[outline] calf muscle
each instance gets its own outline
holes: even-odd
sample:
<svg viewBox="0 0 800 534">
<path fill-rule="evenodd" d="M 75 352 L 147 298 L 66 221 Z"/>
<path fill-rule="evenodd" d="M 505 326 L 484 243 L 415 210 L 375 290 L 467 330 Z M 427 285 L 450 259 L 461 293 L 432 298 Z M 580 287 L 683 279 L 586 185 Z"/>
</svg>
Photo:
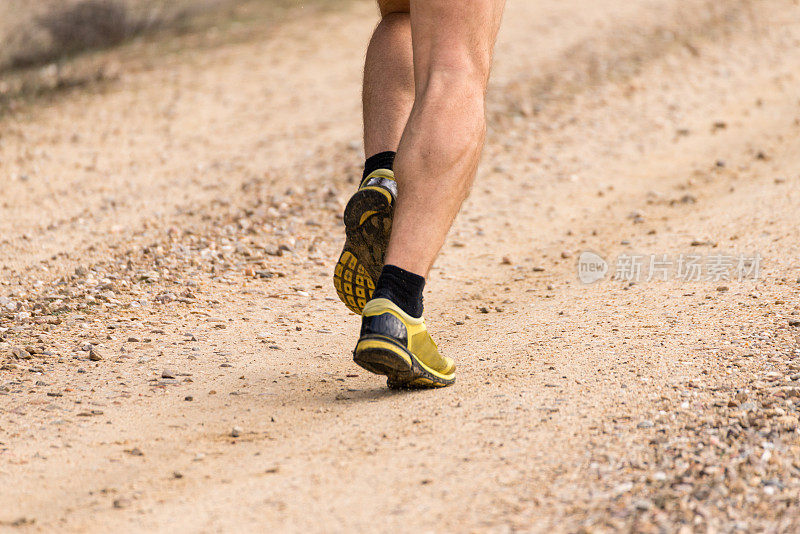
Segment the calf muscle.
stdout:
<svg viewBox="0 0 800 534">
<path fill-rule="evenodd" d="M 411 0 L 410 10 L 415 84 L 415 101 L 397 151 L 395 169 L 399 186 L 392 233 L 385 262 L 424 276 L 427 275 L 473 182 L 483 145 L 485 129 L 485 112 L 484 103 L 494 45 L 504 5 L 504 0 Z"/>
</svg>

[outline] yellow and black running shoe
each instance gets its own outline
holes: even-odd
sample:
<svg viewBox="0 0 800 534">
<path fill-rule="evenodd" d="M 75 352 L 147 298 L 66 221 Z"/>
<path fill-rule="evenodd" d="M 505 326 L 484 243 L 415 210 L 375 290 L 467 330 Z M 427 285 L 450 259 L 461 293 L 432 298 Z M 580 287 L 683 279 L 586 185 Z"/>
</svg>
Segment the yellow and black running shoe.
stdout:
<svg viewBox="0 0 800 534">
<path fill-rule="evenodd" d="M 360 314 L 371 297 L 382 268 L 391 231 L 394 202 L 397 192 L 397 185 L 392 171 L 387 169 L 379 169 L 368 175 L 361 184 L 358 190 L 349 201 L 344 212 L 344 220 L 346 231 L 346 239 L 342 253 L 336 265 L 333 279 L 335 288 L 339 297 L 346 306 L 356 314 Z"/>
<path fill-rule="evenodd" d="M 387 385 L 392 388 L 432 388 L 452 385 L 455 381 L 455 364 L 453 360 L 440 354 L 436 345 L 428 332 L 423 318 L 412 318 L 390 300 L 383 298 L 378 298 L 368 302 L 363 310 L 361 335 L 354 352 L 354 362 L 371 373 L 388 376 Z"/>
</svg>

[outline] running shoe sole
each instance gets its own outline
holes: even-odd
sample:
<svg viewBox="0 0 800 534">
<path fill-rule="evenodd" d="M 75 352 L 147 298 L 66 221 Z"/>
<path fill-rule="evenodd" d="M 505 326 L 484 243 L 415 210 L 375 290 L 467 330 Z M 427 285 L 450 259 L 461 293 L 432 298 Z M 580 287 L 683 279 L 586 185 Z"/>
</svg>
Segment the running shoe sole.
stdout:
<svg viewBox="0 0 800 534">
<path fill-rule="evenodd" d="M 348 203 L 344 215 L 346 234 L 346 243 L 334 270 L 334 285 L 340 299 L 353 312 L 360 315 L 366 303 L 370 300 L 382 268 L 391 231 L 393 208 L 391 193 L 382 187 L 364 187 L 355 193 Z"/>
<path fill-rule="evenodd" d="M 407 388 L 436 388 L 450 386 L 455 382 L 455 374 L 445 375 L 432 369 L 419 360 L 416 356 L 390 338 L 379 336 L 364 336 L 359 341 L 354 352 L 354 362 L 361 367 L 372 373 L 387 376 L 387 386 L 394 389 Z"/>
</svg>

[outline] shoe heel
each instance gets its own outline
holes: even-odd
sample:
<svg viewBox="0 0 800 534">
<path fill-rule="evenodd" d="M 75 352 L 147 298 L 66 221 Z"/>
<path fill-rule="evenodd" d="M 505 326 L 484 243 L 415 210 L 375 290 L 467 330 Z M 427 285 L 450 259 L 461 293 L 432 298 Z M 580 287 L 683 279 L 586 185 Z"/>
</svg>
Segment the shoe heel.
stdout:
<svg viewBox="0 0 800 534">
<path fill-rule="evenodd" d="M 362 225 L 366 218 L 373 214 L 378 214 L 389 215 L 392 209 L 391 198 L 388 192 L 384 192 L 375 188 L 365 188 L 357 192 L 349 201 L 345 209 L 343 218 L 346 227 L 351 230 L 357 228 Z"/>
<path fill-rule="evenodd" d="M 372 373 L 387 376 L 390 381 L 404 383 L 409 381 L 413 378 L 414 370 L 411 358 L 399 347 L 389 342 L 369 338 L 360 340 L 354 352 L 354 361 L 357 365 Z"/>
</svg>

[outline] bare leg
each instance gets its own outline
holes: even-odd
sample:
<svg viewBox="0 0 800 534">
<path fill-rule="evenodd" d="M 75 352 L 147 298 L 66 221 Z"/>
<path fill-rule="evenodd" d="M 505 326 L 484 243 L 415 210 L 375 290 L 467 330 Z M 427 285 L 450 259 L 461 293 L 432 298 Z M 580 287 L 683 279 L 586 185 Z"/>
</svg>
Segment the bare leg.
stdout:
<svg viewBox="0 0 800 534">
<path fill-rule="evenodd" d="M 400 140 L 414 102 L 414 83 L 410 18 L 407 0 L 383 0 L 379 2 L 382 18 L 374 33 L 367 52 L 364 75 L 363 106 L 365 152 L 368 157 L 380 152 L 397 150 Z"/>
<path fill-rule="evenodd" d="M 492 57 L 492 53 L 504 6 L 504 0 L 411 0 L 411 23 L 413 43 L 415 102 L 400 142 L 394 168 L 399 188 L 391 236 L 385 262 L 426 277 L 463 202 L 467 197 L 475 175 L 485 136 L 485 97 Z"/>
<path fill-rule="evenodd" d="M 447 387 L 455 382 L 455 362 L 439 352 L 422 319 L 422 294 L 427 274 L 473 181 L 485 136 L 485 95 L 494 44 L 505 0 L 409 0 L 413 55 L 414 103 L 400 140 L 394 167 L 398 188 L 391 231 L 379 235 L 389 237 L 385 261 L 370 301 L 365 296 L 372 276 L 368 270 L 378 262 L 365 263 L 370 254 L 354 244 L 358 237 L 349 228 L 366 229 L 366 224 L 348 224 L 348 209 L 344 215 L 349 237 L 333 278 L 340 296 L 352 310 L 362 315 L 361 335 L 354 351 L 354 361 L 367 371 L 386 376 L 389 387 Z M 368 184 L 351 199 L 348 208 L 369 194 L 385 204 L 387 198 L 379 188 L 372 190 Z M 365 105 L 366 137 L 379 134 L 372 131 L 374 117 L 370 119 Z M 375 221 L 381 213 L 367 210 L 367 221 Z M 373 251 L 380 242 L 374 239 L 363 239 Z M 383 138 L 383 149 L 389 148 L 392 138 Z M 365 102 L 374 97 L 365 93 Z M 379 150 L 378 145 L 369 145 L 372 150 Z"/>
<path fill-rule="evenodd" d="M 392 157 L 387 154 L 372 159 L 383 152 L 396 152 L 414 101 L 414 80 L 410 20 L 408 0 L 378 0 L 382 19 L 375 30 L 367 52 L 364 73 L 363 104 L 365 162 L 365 175 L 372 179 L 368 182 L 362 182 L 348 202 L 343 215 L 346 237 L 342 252 L 334 270 L 333 282 L 339 297 L 350 310 L 359 314 L 373 293 L 381 272 L 390 235 L 396 185 L 390 172 Z"/>
</svg>

